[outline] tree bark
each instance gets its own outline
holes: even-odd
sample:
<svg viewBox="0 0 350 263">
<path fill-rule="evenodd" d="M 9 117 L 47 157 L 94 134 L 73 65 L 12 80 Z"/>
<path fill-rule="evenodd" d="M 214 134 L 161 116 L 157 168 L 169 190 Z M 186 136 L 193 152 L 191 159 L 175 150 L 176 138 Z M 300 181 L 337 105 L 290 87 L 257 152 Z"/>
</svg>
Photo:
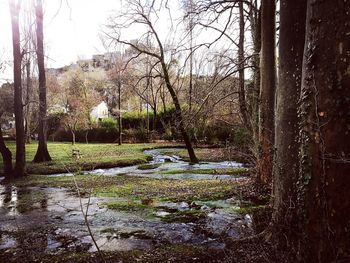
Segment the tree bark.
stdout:
<svg viewBox="0 0 350 263">
<path fill-rule="evenodd" d="M 294 244 L 290 238 L 286 243 L 285 235 L 292 236 L 296 228 L 297 218 L 297 195 L 296 186 L 298 178 L 299 168 L 299 158 L 298 153 L 299 149 L 298 126 L 298 103 L 300 94 L 302 79 L 302 69 L 305 38 L 306 0 L 280 0 L 280 27 L 279 50 L 279 84 L 276 92 L 275 148 L 276 148 L 275 158 L 273 194 L 274 206 L 273 221 L 274 225 L 275 243 L 284 249 L 289 249 Z"/>
<path fill-rule="evenodd" d="M 258 181 L 266 184 L 270 183 L 272 179 L 273 159 L 274 131 L 274 112 L 276 71 L 275 73 L 275 0 L 263 0 L 261 7 L 261 40 L 262 44 L 261 51 L 261 78 L 260 101 L 259 132 L 259 142 L 260 144 L 258 166 Z"/>
<path fill-rule="evenodd" d="M 248 93 L 248 104 L 250 116 L 251 120 L 252 134 L 254 145 L 254 154 L 258 157 L 259 131 L 259 105 L 260 83 L 260 61 L 261 39 L 261 13 L 258 7 L 257 0 L 252 0 L 251 5 L 250 16 L 252 36 L 253 44 L 253 48 L 254 52 L 252 61 L 253 69 L 253 82 L 250 89 Z"/>
<path fill-rule="evenodd" d="M 239 41 L 238 46 L 239 74 L 239 103 L 240 111 L 242 118 L 244 126 L 250 131 L 251 131 L 251 127 L 250 120 L 248 116 L 247 105 L 246 101 L 245 88 L 245 74 L 244 70 L 245 64 L 244 47 L 244 43 L 245 37 L 244 39 L 245 30 L 244 11 L 243 2 L 241 1 L 237 4 L 239 4 Z"/>
<path fill-rule="evenodd" d="M 304 262 L 347 262 L 350 257 L 350 222 L 349 218 L 350 204 L 349 194 L 350 184 L 349 176 L 350 172 L 350 145 L 349 134 L 350 112 L 350 69 L 349 65 L 350 55 L 350 27 L 349 18 L 350 2 L 341 0 L 309 0 L 307 10 L 306 40 L 304 53 L 303 72 L 303 80 L 301 94 L 301 102 L 299 112 L 301 120 L 300 130 L 301 136 L 300 165 L 300 175 L 298 183 L 299 217 L 301 234 L 300 238 L 299 255 Z"/>
<path fill-rule="evenodd" d="M 75 145 L 76 141 L 75 131 L 71 130 L 72 136 L 72 145 Z"/>
<path fill-rule="evenodd" d="M 119 78 L 118 83 L 118 108 L 119 112 L 118 121 L 118 144 L 121 145 L 122 145 L 122 123 L 121 100 L 121 81 Z M 119 77 L 120 79 L 120 76 Z"/>
<path fill-rule="evenodd" d="M 39 117 L 38 138 L 39 142 L 37 151 L 35 156 L 33 162 L 37 163 L 50 161 L 52 160 L 47 148 L 46 122 L 47 116 L 46 87 L 46 78 L 44 60 L 43 32 L 43 17 L 42 0 L 37 0 L 36 5 L 36 21 L 37 51 L 36 49 L 38 66 L 39 76 Z"/>
<path fill-rule="evenodd" d="M 1 126 L 0 129 L 0 152 L 2 156 L 3 162 L 3 170 L 6 181 L 11 179 L 13 174 L 12 155 L 11 151 L 6 147 L 3 136 Z"/>
<path fill-rule="evenodd" d="M 175 109 L 176 120 L 178 121 L 179 128 L 187 149 L 191 163 L 198 163 L 198 160 L 196 156 L 189 136 L 185 128 L 184 121 L 180 104 L 177 95 L 170 82 L 170 78 L 168 72 L 167 67 L 164 61 L 161 61 L 161 63 L 164 75 L 165 83 L 174 103 Z"/>
<path fill-rule="evenodd" d="M 16 138 L 16 161 L 14 173 L 14 177 L 21 177 L 25 175 L 26 166 L 25 149 L 25 135 L 24 124 L 23 103 L 22 94 L 21 71 L 21 64 L 22 58 L 20 42 L 19 20 L 20 2 L 16 3 L 14 0 L 9 0 L 10 9 L 11 17 L 12 30 L 13 50 L 13 61 L 14 83 L 14 110 L 15 116 Z"/>
<path fill-rule="evenodd" d="M 88 144 L 89 144 L 88 136 L 89 132 L 89 129 L 87 129 L 85 133 L 85 143 Z"/>
<path fill-rule="evenodd" d="M 30 126 L 31 120 L 31 109 L 30 105 L 31 105 L 30 101 L 31 87 L 31 63 L 29 59 L 28 60 L 25 66 L 26 72 L 26 93 L 25 91 L 26 97 L 25 116 L 25 129 L 26 139 L 26 143 L 30 144 L 31 142 L 31 130 Z"/>
</svg>

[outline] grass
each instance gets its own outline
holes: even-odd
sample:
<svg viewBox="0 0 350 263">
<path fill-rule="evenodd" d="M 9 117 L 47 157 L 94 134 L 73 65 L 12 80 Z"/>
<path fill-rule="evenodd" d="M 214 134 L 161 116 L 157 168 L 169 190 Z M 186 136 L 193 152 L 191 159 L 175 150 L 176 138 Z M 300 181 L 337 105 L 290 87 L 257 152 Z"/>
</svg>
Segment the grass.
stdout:
<svg viewBox="0 0 350 263">
<path fill-rule="evenodd" d="M 37 143 L 27 144 L 26 148 L 27 170 L 29 174 L 44 174 L 63 173 L 68 171 L 90 170 L 96 168 L 107 168 L 121 166 L 125 166 L 146 163 L 149 157 L 144 154 L 142 150 L 164 146 L 164 144 L 126 144 L 120 146 L 116 144 L 98 144 L 94 143 L 88 144 L 78 143 L 73 146 L 71 143 L 60 143 L 48 142 L 48 149 L 53 160 L 50 162 L 38 164 L 31 163 L 34 157 L 37 149 Z M 6 142 L 7 145 L 12 152 L 13 156 L 15 156 L 15 142 Z M 78 159 L 72 156 L 72 149 L 79 150 L 82 157 Z M 0 168 L 2 168 L 2 159 L 0 155 Z"/>
<path fill-rule="evenodd" d="M 170 170 L 162 172 L 160 173 L 164 174 L 184 174 L 182 173 L 191 174 L 204 174 L 223 175 L 237 175 L 246 173 L 250 170 L 249 169 L 243 168 L 222 168 L 218 169 L 201 169 L 185 170 L 185 171 L 180 169 L 178 170 Z"/>
<path fill-rule="evenodd" d="M 235 193 L 235 189 L 237 182 L 218 180 L 182 180 L 160 179 L 141 177 L 136 177 L 124 175 L 118 176 L 77 175 L 75 177 L 82 192 L 87 192 L 93 188 L 93 195 L 104 197 L 118 197 L 125 198 L 129 200 L 148 200 L 149 202 L 158 201 L 181 201 L 210 200 L 221 199 L 230 197 Z M 68 176 L 56 177 L 51 177 L 40 175 L 34 175 L 14 181 L 16 185 L 22 187 L 30 186 L 47 187 L 62 187 L 75 189 L 73 178 Z"/>
<path fill-rule="evenodd" d="M 187 223 L 197 221 L 202 218 L 204 218 L 207 216 L 207 212 L 199 210 L 187 210 L 185 211 L 178 211 L 174 213 L 169 214 L 162 217 L 161 218 L 162 221 L 168 223 Z"/>
<path fill-rule="evenodd" d="M 136 167 L 140 170 L 144 170 L 155 169 L 161 166 L 161 164 L 141 164 Z"/>
<path fill-rule="evenodd" d="M 121 211 L 132 212 L 142 210 L 149 208 L 149 206 L 141 203 L 134 200 L 130 200 L 130 201 L 118 201 L 106 203 L 107 207 L 110 209 Z"/>
</svg>

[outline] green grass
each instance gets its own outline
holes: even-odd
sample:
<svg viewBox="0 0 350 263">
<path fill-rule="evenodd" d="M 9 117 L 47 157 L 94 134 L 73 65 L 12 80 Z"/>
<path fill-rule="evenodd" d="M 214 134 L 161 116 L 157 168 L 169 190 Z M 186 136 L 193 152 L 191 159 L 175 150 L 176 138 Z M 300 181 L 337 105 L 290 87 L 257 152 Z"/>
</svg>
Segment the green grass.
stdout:
<svg viewBox="0 0 350 263">
<path fill-rule="evenodd" d="M 149 158 L 143 152 L 144 149 L 154 148 L 164 146 L 163 144 L 125 144 L 120 146 L 116 144 L 98 144 L 94 143 L 88 144 L 78 143 L 74 146 L 70 143 L 56 143 L 48 142 L 48 149 L 53 160 L 50 162 L 38 164 L 31 163 L 37 150 L 37 143 L 27 144 L 26 148 L 27 170 L 29 174 L 46 174 L 61 173 L 68 171 L 90 170 L 96 168 L 107 168 L 119 166 L 125 166 L 146 163 Z M 13 156 L 15 156 L 15 142 L 6 142 L 7 145 L 12 152 Z M 72 156 L 72 150 L 74 149 L 79 150 L 82 157 L 78 159 Z M 0 155 L 0 168 L 2 168 L 2 159 Z"/>
<path fill-rule="evenodd" d="M 181 180 L 161 179 L 127 176 L 128 175 L 115 176 L 77 175 L 75 178 L 82 192 L 87 192 L 92 189 L 94 195 L 104 197 L 121 197 L 130 200 L 173 201 L 187 201 L 189 202 L 197 200 L 213 200 L 227 198 L 235 194 L 235 189 L 237 182 L 218 180 Z M 75 189 L 73 177 L 64 176 L 60 177 L 51 177 L 40 175 L 34 175 L 14 181 L 15 185 L 23 187 L 27 186 L 50 187 L 62 187 Z"/>
<path fill-rule="evenodd" d="M 159 173 L 166 174 L 184 174 L 182 173 L 191 174 L 204 174 L 223 175 L 236 175 L 243 174 L 249 172 L 249 169 L 245 168 L 222 168 L 218 169 L 202 169 L 184 170 L 180 170 L 182 169 L 176 170 L 170 170 L 162 172 Z"/>
<path fill-rule="evenodd" d="M 207 212 L 199 210 L 187 210 L 185 211 L 178 211 L 174 213 L 169 214 L 162 217 L 161 218 L 162 221 L 168 223 L 187 223 L 197 221 L 202 218 L 204 218 L 207 216 Z"/>
<path fill-rule="evenodd" d="M 155 169 L 161 166 L 161 164 L 141 164 L 136 167 L 140 170 L 144 170 Z"/>
</svg>

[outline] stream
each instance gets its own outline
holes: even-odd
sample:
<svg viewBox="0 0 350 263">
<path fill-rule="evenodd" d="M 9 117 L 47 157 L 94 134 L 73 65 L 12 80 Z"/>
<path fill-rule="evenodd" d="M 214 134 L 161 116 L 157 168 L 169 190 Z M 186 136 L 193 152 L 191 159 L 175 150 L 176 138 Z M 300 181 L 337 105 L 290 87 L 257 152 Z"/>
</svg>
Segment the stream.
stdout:
<svg viewBox="0 0 350 263">
<path fill-rule="evenodd" d="M 234 198 L 223 200 L 184 202 L 156 202 L 148 209 L 137 211 L 120 211 L 107 208 L 106 203 L 115 201 L 128 202 L 125 198 L 117 197 L 105 197 L 91 196 L 88 212 L 88 219 L 95 239 L 100 249 L 106 251 L 152 250 L 156 247 L 166 244 L 188 244 L 208 247 L 221 250 L 226 248 L 225 238 L 240 238 L 259 232 L 259 226 L 256 222 L 254 213 L 237 213 L 243 202 Z M 14 186 L 0 184 L 0 254 L 5 251 L 16 251 L 21 250 L 28 240 L 28 236 L 34 240 L 32 245 L 41 253 L 58 253 L 62 251 L 84 251 L 95 252 L 96 248 L 87 230 L 81 210 L 79 198 L 70 189 L 47 187 L 35 187 L 18 188 Z M 205 162 L 192 165 L 175 155 L 168 155 L 162 154 L 161 150 L 145 150 L 145 154 L 152 156 L 152 160 L 149 162 L 150 168 L 140 169 L 136 166 L 106 169 L 99 169 L 83 173 L 111 176 L 125 175 L 180 180 L 200 180 L 204 179 L 223 180 L 240 180 L 244 177 L 223 174 L 219 175 L 188 173 L 189 170 L 202 169 L 239 168 L 242 164 L 234 162 Z M 183 170 L 182 174 L 161 174 L 170 170 Z M 84 196 L 81 201 L 85 210 L 89 200 Z M 53 174 L 49 176 L 69 176 L 73 174 Z M 27 233 L 25 238 L 18 233 Z"/>
</svg>

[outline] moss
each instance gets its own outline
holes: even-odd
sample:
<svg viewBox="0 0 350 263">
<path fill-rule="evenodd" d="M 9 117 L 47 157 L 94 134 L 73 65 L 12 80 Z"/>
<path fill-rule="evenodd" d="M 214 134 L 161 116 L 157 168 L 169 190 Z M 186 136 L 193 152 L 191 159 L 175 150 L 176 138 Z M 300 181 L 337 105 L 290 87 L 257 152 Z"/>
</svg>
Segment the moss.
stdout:
<svg viewBox="0 0 350 263">
<path fill-rule="evenodd" d="M 170 170 L 162 172 L 159 173 L 166 174 L 184 174 L 182 173 L 191 174 L 203 174 L 222 175 L 236 175 L 243 174 L 249 172 L 249 169 L 245 168 L 222 168 L 218 169 L 203 169 L 179 170 Z"/>
<path fill-rule="evenodd" d="M 237 213 L 245 215 L 246 214 L 250 214 L 256 212 L 260 210 L 264 210 L 268 208 L 266 205 L 260 205 L 258 206 L 253 205 L 249 206 L 237 207 L 233 207 L 229 210 L 231 210 Z"/>
<path fill-rule="evenodd" d="M 171 213 L 165 216 L 161 217 L 161 219 L 163 222 L 170 223 L 186 223 L 195 222 L 207 216 L 207 214 L 205 211 L 197 210 L 187 210 L 185 211 L 178 211 L 174 213 Z"/>
<path fill-rule="evenodd" d="M 141 177 L 136 177 L 124 175 L 116 176 L 109 176 L 87 174 L 74 176 L 78 185 L 82 192 L 93 190 L 93 195 L 107 197 L 123 197 L 132 200 L 146 200 L 150 199 L 154 201 L 181 201 L 214 200 L 226 198 L 230 197 L 235 193 L 235 189 L 238 183 L 233 181 L 213 180 L 182 180 L 160 179 Z M 22 187 L 30 186 L 47 187 L 62 187 L 69 188 L 75 191 L 75 186 L 73 176 L 54 177 L 39 175 L 34 175 L 15 181 L 15 185 Z"/>
<path fill-rule="evenodd" d="M 155 169 L 161 166 L 161 164 L 141 164 L 140 166 L 139 164 L 137 168 L 140 170 L 144 170 Z"/>
<path fill-rule="evenodd" d="M 149 206 L 141 203 L 140 202 L 132 201 L 126 202 L 128 201 L 123 201 L 119 202 L 112 202 L 106 203 L 107 207 L 110 209 L 121 211 L 133 212 L 136 211 L 144 210 L 150 208 Z"/>
</svg>

